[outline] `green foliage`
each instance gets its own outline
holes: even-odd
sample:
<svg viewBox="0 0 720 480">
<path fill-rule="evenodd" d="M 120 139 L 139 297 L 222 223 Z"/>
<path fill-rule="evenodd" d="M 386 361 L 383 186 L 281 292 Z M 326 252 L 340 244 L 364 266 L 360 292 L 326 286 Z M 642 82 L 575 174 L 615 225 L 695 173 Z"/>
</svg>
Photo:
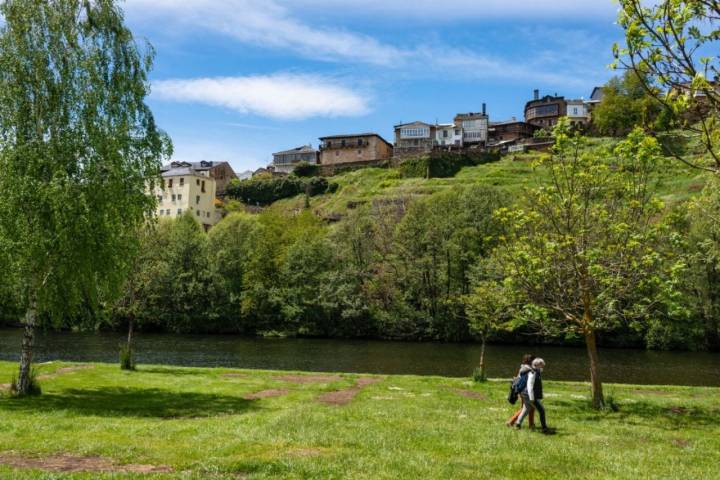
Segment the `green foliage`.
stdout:
<svg viewBox="0 0 720 480">
<path fill-rule="evenodd" d="M 247 180 L 231 182 L 227 189 L 228 196 L 241 201 L 249 205 L 269 205 L 279 200 L 306 193 L 310 196 L 315 196 L 327 193 L 333 193 L 337 190 L 337 186 L 332 187 L 328 180 L 322 177 L 300 178 L 292 175 L 284 177 L 258 177 Z"/>
<path fill-rule="evenodd" d="M 120 366 L 121 370 L 133 371 L 136 370 L 136 365 L 133 351 L 131 347 L 126 344 L 120 344 L 119 348 L 119 352 Z"/>
<path fill-rule="evenodd" d="M 593 110 L 592 117 L 594 131 L 600 135 L 617 137 L 627 135 L 637 126 L 660 127 L 654 129 L 666 129 L 668 125 L 664 125 L 666 119 L 660 106 L 651 95 L 646 92 L 643 80 L 639 79 L 635 71 L 629 70 L 621 77 L 613 77 L 603 88 L 604 98 Z"/>
<path fill-rule="evenodd" d="M 308 162 L 302 161 L 297 163 L 293 171 L 293 175 L 300 177 L 317 177 L 320 173 L 320 166 L 316 164 L 312 164 Z"/>
<path fill-rule="evenodd" d="M 639 0 L 620 0 L 619 24 L 625 31 L 624 46 L 614 45 L 615 66 L 621 66 L 635 72 L 643 86 L 663 109 L 664 121 L 681 127 L 701 142 L 707 155 L 698 159 L 689 160 L 679 155 L 675 158 L 696 167 L 717 172 L 720 168 L 720 93 L 717 87 L 717 76 L 720 69 L 718 24 L 720 20 L 720 6 L 716 1 L 696 0 L 664 0 L 648 4 Z"/>
<path fill-rule="evenodd" d="M 472 377 L 474 382 L 478 383 L 482 383 L 487 382 L 488 379 L 485 371 L 486 370 L 479 367 L 476 367 L 473 371 Z"/>
<path fill-rule="evenodd" d="M 499 161 L 502 156 L 497 152 L 461 153 L 463 154 L 443 152 L 444 153 L 434 153 L 428 156 L 410 159 L 403 162 L 400 168 L 404 178 L 439 178 L 454 177 L 463 167 L 470 166 L 474 166 Z"/>
<path fill-rule="evenodd" d="M 14 397 L 25 397 L 40 396 L 42 393 L 42 389 L 39 382 L 37 370 L 33 368 L 30 371 L 28 381 L 28 388 L 24 391 L 20 391 L 17 377 L 12 378 L 10 386 L 10 394 Z"/>
</svg>

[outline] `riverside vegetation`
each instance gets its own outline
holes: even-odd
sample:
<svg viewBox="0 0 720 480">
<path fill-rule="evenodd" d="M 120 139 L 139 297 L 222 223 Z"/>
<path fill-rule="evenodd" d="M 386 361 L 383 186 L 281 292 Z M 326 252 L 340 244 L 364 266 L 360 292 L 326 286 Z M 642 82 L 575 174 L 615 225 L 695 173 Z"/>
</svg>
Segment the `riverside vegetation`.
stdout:
<svg viewBox="0 0 720 480">
<path fill-rule="evenodd" d="M 524 475 L 539 479 L 710 478 L 720 459 L 720 430 L 717 388 L 614 385 L 608 387 L 617 410 L 592 411 L 586 384 L 554 382 L 549 367 L 545 384 L 548 419 L 559 431 L 553 438 L 529 430 L 515 431 L 502 426 L 514 409 L 506 401 L 507 381 L 476 384 L 465 380 L 437 377 L 383 376 L 178 368 L 143 365 L 135 372 L 123 372 L 113 365 L 39 364 L 37 373 L 43 377 L 44 396 L 14 400 L 0 396 L 0 477 L 19 479 L 60 478 L 86 479 L 125 478 L 206 478 L 224 479 L 307 478 L 330 479 L 353 478 L 517 478 Z M 0 377 L 9 377 L 17 365 L 0 362 Z"/>
</svg>

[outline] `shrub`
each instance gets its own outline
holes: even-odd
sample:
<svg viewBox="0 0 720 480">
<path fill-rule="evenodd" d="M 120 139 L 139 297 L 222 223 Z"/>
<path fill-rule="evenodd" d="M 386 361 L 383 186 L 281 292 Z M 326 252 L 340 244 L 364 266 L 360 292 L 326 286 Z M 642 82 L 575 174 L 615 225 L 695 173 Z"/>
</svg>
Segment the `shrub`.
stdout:
<svg viewBox="0 0 720 480">
<path fill-rule="evenodd" d="M 474 381 L 479 383 L 486 382 L 487 380 L 487 376 L 485 371 L 479 367 L 476 367 L 473 372 L 473 373 L 472 377 Z"/>
<path fill-rule="evenodd" d="M 120 361 L 120 366 L 121 370 L 126 370 L 133 371 L 136 369 L 136 365 L 134 356 L 134 352 L 130 346 L 126 344 L 121 344 L 119 353 Z"/>
<path fill-rule="evenodd" d="M 297 164 L 294 169 L 293 174 L 298 177 L 315 177 L 319 175 L 320 170 L 320 166 L 316 164 L 311 164 L 307 162 L 303 161 Z"/>
<path fill-rule="evenodd" d="M 332 189 L 331 193 L 337 190 L 336 184 L 330 184 L 327 179 L 321 177 L 301 178 L 293 175 L 288 177 L 262 178 L 255 178 L 248 180 L 231 183 L 227 190 L 228 195 L 249 205 L 268 205 L 285 198 L 289 198 L 307 192 L 311 196 L 321 195 Z"/>
<path fill-rule="evenodd" d="M 30 373 L 29 380 L 29 388 L 27 393 L 23 394 L 20 393 L 18 383 L 17 377 L 13 377 L 10 388 L 11 395 L 16 397 L 31 396 L 39 396 L 43 392 L 39 383 L 36 369 L 32 369 Z"/>
<path fill-rule="evenodd" d="M 404 178 L 446 178 L 455 176 L 463 167 L 480 165 L 501 160 L 501 153 L 492 151 L 482 151 L 480 152 L 450 153 L 446 152 L 432 154 L 429 156 L 410 159 L 402 163 L 401 169 Z"/>
</svg>

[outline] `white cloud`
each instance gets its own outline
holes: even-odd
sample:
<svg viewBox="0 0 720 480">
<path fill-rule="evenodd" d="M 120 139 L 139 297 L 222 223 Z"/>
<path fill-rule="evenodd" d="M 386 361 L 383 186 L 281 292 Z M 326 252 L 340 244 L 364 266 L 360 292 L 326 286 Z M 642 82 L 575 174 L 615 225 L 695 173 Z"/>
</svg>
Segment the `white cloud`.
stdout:
<svg viewBox="0 0 720 480">
<path fill-rule="evenodd" d="M 469 19 L 505 18 L 510 19 L 554 18 L 566 20 L 570 18 L 613 18 L 617 11 L 617 5 L 611 0 L 448 0 L 441 2 L 434 0 L 414 0 L 410 3 L 406 0 L 342 0 L 342 9 L 337 9 L 337 0 L 286 0 L 281 3 L 295 6 L 299 10 L 303 8 L 320 9 L 329 14 L 335 12 L 346 16 L 349 10 L 356 14 L 364 14 L 370 16 L 380 14 L 403 18 L 424 18 L 439 22 Z"/>
<path fill-rule="evenodd" d="M 246 43 L 283 49 L 303 54 L 308 57 L 325 60 L 340 59 L 351 59 L 359 62 L 380 65 L 388 65 L 403 54 L 400 50 L 380 42 L 372 37 L 339 29 L 311 26 L 291 16 L 290 10 L 271 0 L 127 0 L 126 9 L 130 17 L 148 21 L 179 22 L 185 26 L 211 30 L 224 34 Z"/>
<path fill-rule="evenodd" d="M 337 83 L 317 76 L 308 75 L 278 74 L 269 76 L 227 77 L 188 79 L 175 79 L 158 81 L 153 83 L 153 97 L 163 100 L 202 104 L 228 108 L 244 114 L 251 114 L 285 120 L 296 120 L 314 117 L 326 117 L 355 116 L 367 113 L 369 108 L 363 95 Z"/>
</svg>

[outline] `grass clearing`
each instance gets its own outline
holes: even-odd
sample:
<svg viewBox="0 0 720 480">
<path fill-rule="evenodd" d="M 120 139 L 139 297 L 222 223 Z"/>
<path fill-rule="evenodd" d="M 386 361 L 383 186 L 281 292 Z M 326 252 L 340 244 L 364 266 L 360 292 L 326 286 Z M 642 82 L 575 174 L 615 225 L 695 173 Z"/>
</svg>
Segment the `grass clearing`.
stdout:
<svg viewBox="0 0 720 480">
<path fill-rule="evenodd" d="M 514 409 L 506 402 L 506 380 L 475 384 L 466 380 L 437 377 L 355 375 L 142 366 L 135 372 L 121 371 L 117 365 L 94 364 L 94 368 L 76 369 L 74 364 L 52 363 L 39 366 L 43 390 L 42 397 L 14 399 L 0 392 L 0 478 L 26 479 L 187 478 L 316 478 L 320 479 L 475 478 L 716 478 L 720 457 L 720 388 L 614 385 L 606 387 L 620 406 L 620 412 L 593 412 L 589 407 L 589 386 L 581 383 L 553 382 L 551 369 L 546 372 L 546 406 L 550 423 L 559 433 L 551 438 L 528 430 L 514 431 L 503 425 Z M 325 405 L 319 400 L 323 395 L 352 389 L 352 398 L 345 403 Z M 0 361 L 0 380 L 12 377 L 17 365 Z M 48 462 L 79 464 L 80 470 L 47 469 Z M 90 472 L 93 464 L 103 467 Z"/>
</svg>

